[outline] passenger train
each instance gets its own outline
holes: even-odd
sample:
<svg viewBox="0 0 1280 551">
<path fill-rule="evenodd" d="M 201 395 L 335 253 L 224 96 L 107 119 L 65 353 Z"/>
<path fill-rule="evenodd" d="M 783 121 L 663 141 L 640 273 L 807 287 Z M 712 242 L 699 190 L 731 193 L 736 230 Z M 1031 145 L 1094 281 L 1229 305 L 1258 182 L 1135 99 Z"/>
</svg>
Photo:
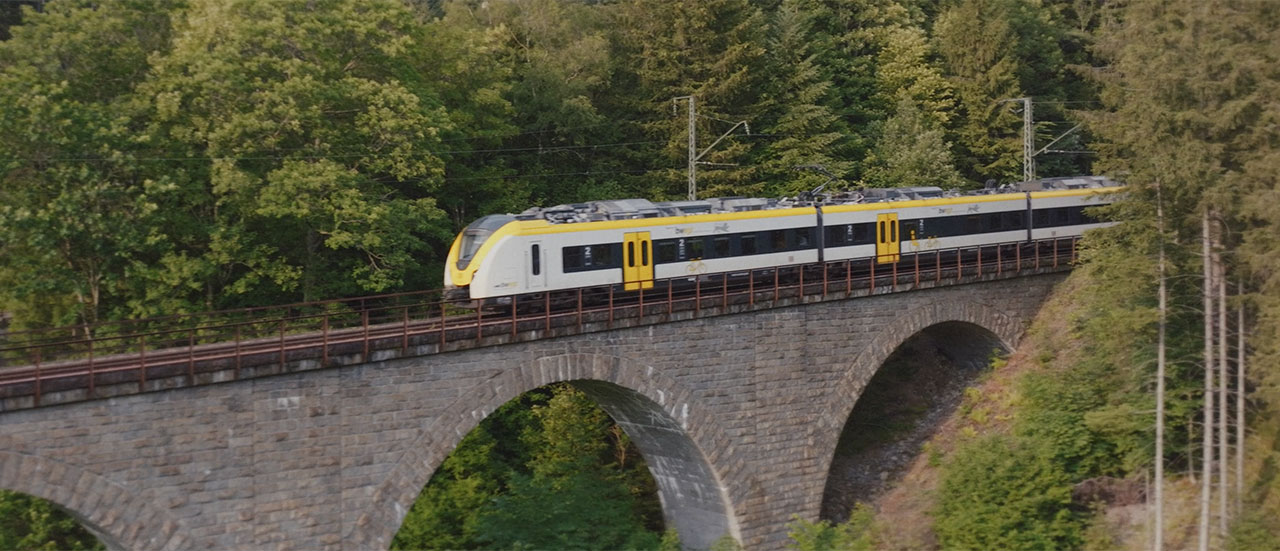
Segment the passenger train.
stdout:
<svg viewBox="0 0 1280 551">
<path fill-rule="evenodd" d="M 1110 203 L 1120 185 L 1104 177 L 1089 176 L 1038 180 L 965 193 L 948 192 L 936 187 L 872 189 L 785 199 L 729 198 L 654 203 L 643 199 L 601 201 L 530 209 L 518 214 L 488 215 L 468 225 L 455 240 L 448 255 L 444 276 L 446 298 L 460 305 L 509 304 L 514 296 L 577 288 L 615 285 L 620 292 L 652 288 L 655 281 L 683 279 L 827 261 L 875 259 L 879 263 L 899 262 L 904 255 L 961 247 L 1078 236 L 1089 229 L 1106 225 L 1084 209 Z"/>
</svg>

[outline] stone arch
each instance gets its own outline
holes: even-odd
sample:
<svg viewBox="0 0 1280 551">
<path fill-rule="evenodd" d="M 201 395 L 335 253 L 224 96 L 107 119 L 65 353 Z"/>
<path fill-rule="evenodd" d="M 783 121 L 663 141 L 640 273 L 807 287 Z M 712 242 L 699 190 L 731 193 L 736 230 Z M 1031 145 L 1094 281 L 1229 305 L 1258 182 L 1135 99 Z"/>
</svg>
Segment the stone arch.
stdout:
<svg viewBox="0 0 1280 551">
<path fill-rule="evenodd" d="M 0 488 L 16 491 L 53 502 L 70 513 L 110 549 L 171 550 L 184 548 L 185 539 L 180 524 L 158 509 L 125 488 L 96 474 L 62 462 L 33 455 L 4 451 L 0 451 Z"/>
<path fill-rule="evenodd" d="M 829 396 L 824 415 L 819 419 L 815 442 L 817 455 L 820 459 L 819 472 L 829 474 L 841 432 L 863 390 L 883 364 L 901 345 L 927 329 L 943 324 L 968 324 L 985 333 L 990 333 L 1006 350 L 1012 350 L 1024 331 L 1024 324 L 1008 314 L 985 304 L 961 301 L 937 301 L 906 311 L 885 325 L 885 329 L 865 345 L 849 365 Z M 817 518 L 822 505 L 823 495 L 808 496 L 802 518 Z"/>
<path fill-rule="evenodd" d="M 359 516 L 344 539 L 359 548 L 387 548 L 412 504 L 433 473 L 467 433 L 500 406 L 535 388 L 558 382 L 570 382 L 591 397 L 626 430 L 647 460 L 658 486 L 665 516 L 687 547 L 704 548 L 726 533 L 742 541 L 733 505 L 745 498 L 744 465 L 728 457 L 732 450 L 727 437 L 705 409 L 697 406 L 690 391 L 652 366 L 618 356 L 570 353 L 544 357 L 531 363 L 507 369 L 459 396 L 445 411 L 449 412 L 428 424 L 380 485 L 371 490 L 369 509 Z"/>
</svg>

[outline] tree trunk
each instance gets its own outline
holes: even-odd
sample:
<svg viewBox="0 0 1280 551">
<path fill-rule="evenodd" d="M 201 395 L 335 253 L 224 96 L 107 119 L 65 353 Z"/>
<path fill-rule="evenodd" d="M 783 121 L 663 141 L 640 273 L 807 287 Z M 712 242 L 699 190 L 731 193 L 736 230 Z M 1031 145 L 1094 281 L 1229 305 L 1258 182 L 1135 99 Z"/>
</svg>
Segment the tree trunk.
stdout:
<svg viewBox="0 0 1280 551">
<path fill-rule="evenodd" d="M 1213 457 L 1212 453 L 1213 435 L 1213 335 L 1213 277 L 1211 264 L 1209 212 L 1207 208 L 1202 215 L 1203 299 L 1204 331 L 1204 381 L 1203 398 L 1204 402 L 1202 432 L 1202 469 L 1198 542 L 1198 551 L 1209 551 L 1210 512 Z"/>
<path fill-rule="evenodd" d="M 1245 305 L 1243 301 L 1238 305 L 1237 318 L 1237 364 L 1236 397 L 1236 454 L 1235 509 L 1238 514 L 1243 513 L 1242 500 L 1244 492 L 1245 423 L 1245 329 Z M 1241 276 L 1237 288 L 1237 297 L 1244 297 L 1244 280 Z"/>
<path fill-rule="evenodd" d="M 1218 294 L 1216 323 L 1218 332 L 1217 344 L 1218 360 L 1218 465 L 1219 510 L 1218 529 L 1221 535 L 1226 535 L 1229 517 L 1228 502 L 1228 494 L 1231 486 L 1229 477 L 1230 453 L 1228 422 L 1228 346 L 1226 296 L 1226 267 L 1222 257 L 1223 237 L 1223 229 L 1219 220 L 1215 220 L 1213 261 L 1215 266 L 1215 282 Z"/>
<path fill-rule="evenodd" d="M 1166 349 L 1167 291 L 1165 268 L 1164 231 L 1162 202 L 1159 182 L 1156 186 L 1157 198 L 1157 217 L 1159 246 L 1158 271 L 1158 338 L 1157 361 L 1156 418 L 1156 435 L 1154 465 L 1155 471 L 1154 492 L 1155 506 L 1154 551 L 1163 551 L 1163 506 L 1164 428 Z"/>
</svg>

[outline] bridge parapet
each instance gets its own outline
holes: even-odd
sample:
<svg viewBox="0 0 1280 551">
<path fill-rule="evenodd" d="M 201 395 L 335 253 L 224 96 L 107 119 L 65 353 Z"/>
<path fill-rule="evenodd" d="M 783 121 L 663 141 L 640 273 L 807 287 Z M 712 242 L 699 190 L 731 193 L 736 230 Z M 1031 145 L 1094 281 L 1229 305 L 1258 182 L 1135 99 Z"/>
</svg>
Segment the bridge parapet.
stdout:
<svg viewBox="0 0 1280 551">
<path fill-rule="evenodd" d="M 545 317 L 517 317 L 513 338 L 510 321 L 498 320 L 461 340 L 378 347 L 330 348 L 327 364 L 302 354 L 257 367 L 242 366 L 237 380 L 228 366 L 195 375 L 222 383 L 187 385 L 185 373 L 172 376 L 174 388 L 139 388 L 135 381 L 122 382 L 117 396 L 91 399 L 73 388 L 59 405 L 50 393 L 38 408 L 31 403 L 0 413 L 0 448 L 23 460 L 0 463 L 0 486 L 33 489 L 103 528 L 113 545 L 125 548 L 373 549 L 386 547 L 420 488 L 466 433 L 504 402 L 532 388 L 560 380 L 579 386 L 619 420 L 653 464 L 668 521 L 688 543 L 701 544 L 727 532 L 752 549 L 783 549 L 791 515 L 816 520 L 838 434 L 866 382 L 901 342 L 920 330 L 941 323 L 972 324 L 1013 345 L 1050 290 L 1063 277 L 1050 266 L 998 267 L 984 261 L 982 275 L 965 267 L 955 279 L 944 264 L 932 282 L 921 272 L 879 275 L 860 288 L 835 279 L 799 282 L 766 301 L 773 288 L 697 297 L 681 310 L 675 301 L 623 305 L 544 326 Z M 59 469 L 28 469 L 28 459 Z M 108 394 L 115 387 L 102 383 L 96 390 Z"/>
</svg>

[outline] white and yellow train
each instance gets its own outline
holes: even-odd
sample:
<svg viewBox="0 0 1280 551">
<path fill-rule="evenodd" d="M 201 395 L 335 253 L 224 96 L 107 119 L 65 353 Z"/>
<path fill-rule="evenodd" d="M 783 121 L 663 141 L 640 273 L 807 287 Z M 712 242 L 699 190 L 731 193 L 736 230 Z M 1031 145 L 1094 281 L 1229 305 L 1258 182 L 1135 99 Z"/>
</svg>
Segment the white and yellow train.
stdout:
<svg viewBox="0 0 1280 551">
<path fill-rule="evenodd" d="M 874 189 L 801 199 L 720 198 L 707 200 L 654 203 L 640 199 L 595 202 L 530 209 L 518 215 L 487 215 L 466 227 L 451 246 L 444 275 L 447 299 L 474 305 L 477 300 L 510 304 L 510 297 L 576 288 L 616 285 L 621 292 L 651 288 L 655 281 L 723 274 L 826 261 L 877 259 L 879 263 L 899 262 L 903 255 L 972 246 L 1078 236 L 1088 229 L 1106 225 L 1087 214 L 1085 208 L 1110 203 L 1119 185 L 1101 176 L 1039 180 L 962 194 L 931 187 Z"/>
</svg>

